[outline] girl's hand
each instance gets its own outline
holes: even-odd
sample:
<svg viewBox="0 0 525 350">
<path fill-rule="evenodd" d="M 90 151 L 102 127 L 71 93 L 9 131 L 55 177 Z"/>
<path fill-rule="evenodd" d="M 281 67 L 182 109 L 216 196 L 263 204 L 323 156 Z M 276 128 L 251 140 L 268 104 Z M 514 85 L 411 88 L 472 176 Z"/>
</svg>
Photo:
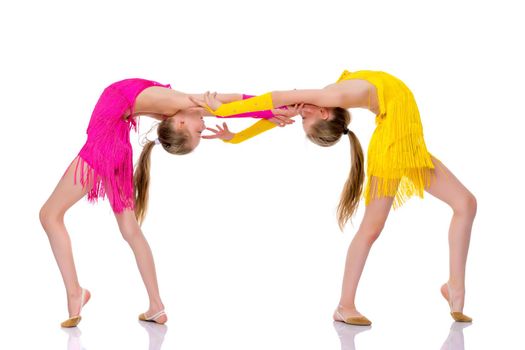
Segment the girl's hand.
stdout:
<svg viewBox="0 0 525 350">
<path fill-rule="evenodd" d="M 220 125 L 216 125 L 217 129 L 210 128 L 206 128 L 206 130 L 208 130 L 214 133 L 213 135 L 206 135 L 200 136 L 204 139 L 213 139 L 218 138 L 224 140 L 230 140 L 236 135 L 230 131 L 229 130 L 226 123 L 223 123 L 223 124 L 222 128 Z"/>
<path fill-rule="evenodd" d="M 292 124 L 295 122 L 292 118 L 300 114 L 303 104 L 299 105 L 297 104 L 293 106 L 289 106 L 286 108 L 281 108 L 273 109 L 272 112 L 275 116 L 266 120 L 268 120 L 281 127 L 284 127 L 285 125 Z"/>
<path fill-rule="evenodd" d="M 198 106 L 203 107 L 210 111 L 211 112 L 213 112 L 219 108 L 222 104 L 216 97 L 217 93 L 216 92 L 212 93 L 211 94 L 208 90 L 204 95 L 204 100 L 202 100 L 189 96 L 190 100 Z"/>
</svg>

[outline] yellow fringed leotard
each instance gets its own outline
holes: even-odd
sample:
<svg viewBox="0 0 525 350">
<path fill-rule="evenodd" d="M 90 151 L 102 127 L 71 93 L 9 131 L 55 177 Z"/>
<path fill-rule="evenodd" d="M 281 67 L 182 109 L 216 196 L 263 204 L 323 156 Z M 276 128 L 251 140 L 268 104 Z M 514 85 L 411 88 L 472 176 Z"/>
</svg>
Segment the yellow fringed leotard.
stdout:
<svg viewBox="0 0 525 350">
<path fill-rule="evenodd" d="M 402 81 L 391 75 L 384 72 L 374 71 L 360 71 L 352 72 L 344 71 L 337 82 L 353 79 L 360 79 L 368 81 L 376 87 L 378 96 L 379 112 L 376 116 L 376 128 L 369 143 L 367 155 L 367 181 L 364 193 L 365 204 L 369 203 L 371 199 L 385 197 L 394 197 L 393 207 L 396 208 L 402 205 L 405 201 L 416 194 L 423 199 L 424 189 L 429 186 L 434 174 L 434 165 L 431 160 L 431 155 L 426 148 L 421 121 L 417 105 L 412 93 Z"/>
</svg>

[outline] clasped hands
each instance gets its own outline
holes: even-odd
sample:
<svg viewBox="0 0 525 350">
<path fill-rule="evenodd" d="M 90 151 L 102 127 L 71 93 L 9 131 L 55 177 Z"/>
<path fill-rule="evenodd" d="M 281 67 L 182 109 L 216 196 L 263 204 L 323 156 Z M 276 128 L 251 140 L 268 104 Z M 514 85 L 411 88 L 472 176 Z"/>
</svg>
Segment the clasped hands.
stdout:
<svg viewBox="0 0 525 350">
<path fill-rule="evenodd" d="M 300 114 L 304 104 L 297 104 L 292 106 L 288 106 L 283 108 L 276 108 L 272 109 L 273 117 L 265 119 L 281 127 L 291 124 L 295 122 L 292 118 Z M 191 101 L 197 105 L 204 108 L 212 113 L 218 109 L 223 103 L 216 98 L 217 92 L 211 93 L 209 91 L 204 94 L 204 99 L 202 100 L 194 97 L 190 97 Z M 224 140 L 231 140 L 235 134 L 230 131 L 225 121 L 221 126 L 216 123 L 216 129 L 208 127 L 205 129 L 214 133 L 211 135 L 203 135 L 202 138 L 207 139 L 213 139 L 218 138 Z"/>
</svg>

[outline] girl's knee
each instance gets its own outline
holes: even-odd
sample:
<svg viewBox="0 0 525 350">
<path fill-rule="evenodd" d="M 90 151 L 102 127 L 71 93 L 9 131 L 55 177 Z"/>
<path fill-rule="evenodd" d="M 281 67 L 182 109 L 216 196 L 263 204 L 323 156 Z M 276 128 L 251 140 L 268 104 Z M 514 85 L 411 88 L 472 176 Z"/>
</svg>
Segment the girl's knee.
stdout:
<svg viewBox="0 0 525 350">
<path fill-rule="evenodd" d="M 461 198 L 453 207 L 453 209 L 455 214 L 466 215 L 474 217 L 476 215 L 477 209 L 477 201 L 475 197 L 472 193 L 468 192 L 466 192 Z"/>
<path fill-rule="evenodd" d="M 39 217 L 41 224 L 45 230 L 53 225 L 58 223 L 63 222 L 64 213 L 58 212 L 50 207 L 49 207 L 46 202 L 41 208 L 39 213 Z"/>
<path fill-rule="evenodd" d="M 119 222 L 119 229 L 122 235 L 123 239 L 127 241 L 128 242 L 133 241 L 135 237 L 139 236 L 141 233 L 140 228 L 135 224 L 131 222 L 127 222 L 125 221 L 123 222 Z"/>
<path fill-rule="evenodd" d="M 372 244 L 378 239 L 384 227 L 384 223 L 377 223 L 373 224 L 368 224 L 360 227 L 358 232 L 357 233 L 362 239 L 366 240 L 367 243 Z"/>
<path fill-rule="evenodd" d="M 141 233 L 140 230 L 132 229 L 128 230 L 120 230 L 121 233 L 124 240 L 129 243 L 134 241 L 137 237 L 139 237 Z"/>
<path fill-rule="evenodd" d="M 131 210 L 126 210 L 120 213 L 116 213 L 116 217 L 119 229 L 121 233 L 123 238 L 128 242 L 132 241 L 136 237 L 141 235 L 142 233 L 135 216 L 135 213 Z"/>
</svg>

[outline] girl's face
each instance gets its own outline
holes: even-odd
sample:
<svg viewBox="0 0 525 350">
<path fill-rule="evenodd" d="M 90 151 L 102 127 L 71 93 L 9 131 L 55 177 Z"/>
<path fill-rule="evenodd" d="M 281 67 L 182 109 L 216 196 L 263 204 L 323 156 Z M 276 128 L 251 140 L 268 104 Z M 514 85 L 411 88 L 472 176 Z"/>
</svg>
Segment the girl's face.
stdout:
<svg viewBox="0 0 525 350">
<path fill-rule="evenodd" d="M 320 107 L 313 105 L 306 104 L 303 107 L 300 114 L 301 114 L 303 122 L 303 128 L 306 134 L 308 133 L 312 125 L 316 124 L 320 120 L 328 120 L 329 116 L 330 116 L 329 109 L 324 107 Z"/>
<path fill-rule="evenodd" d="M 185 129 L 189 133 L 190 137 L 190 146 L 194 149 L 199 145 L 202 131 L 204 131 L 206 127 L 204 123 L 202 114 L 201 109 L 195 108 L 191 108 L 189 109 L 181 110 L 173 116 L 173 122 L 175 125 L 176 130 Z"/>
</svg>

